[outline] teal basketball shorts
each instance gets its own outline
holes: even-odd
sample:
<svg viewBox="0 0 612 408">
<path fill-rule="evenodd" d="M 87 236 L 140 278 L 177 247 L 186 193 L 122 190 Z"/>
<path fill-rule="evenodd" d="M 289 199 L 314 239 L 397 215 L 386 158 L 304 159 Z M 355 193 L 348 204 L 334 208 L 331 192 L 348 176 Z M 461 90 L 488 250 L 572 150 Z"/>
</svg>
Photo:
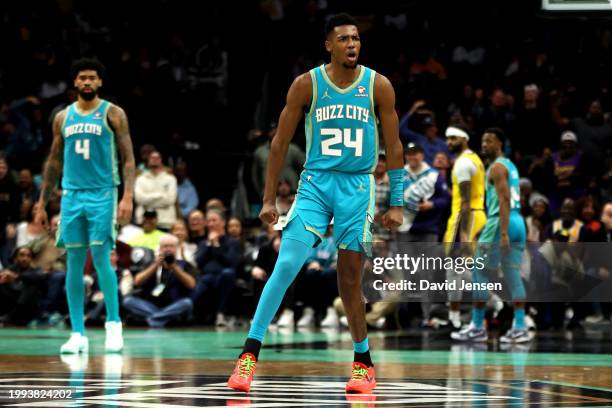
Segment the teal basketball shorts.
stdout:
<svg viewBox="0 0 612 408">
<path fill-rule="evenodd" d="M 333 235 L 335 243 L 338 249 L 344 249 L 369 254 L 372 240 L 372 225 L 374 221 L 375 199 L 375 188 L 373 175 L 314 170 L 304 170 L 301 175 L 297 193 L 295 201 L 287 217 L 287 223 L 283 231 L 283 237 L 297 240 L 314 247 L 322 240 L 326 233 L 327 228 L 333 217 Z"/>
<path fill-rule="evenodd" d="M 110 239 L 114 246 L 116 235 L 117 188 L 111 188 L 76 190 L 62 190 L 60 221 L 57 239 L 57 246 L 68 248 L 88 247 L 94 245 L 101 245 Z"/>
<path fill-rule="evenodd" d="M 473 272 L 473 281 L 480 283 L 488 282 L 488 273 L 496 270 L 501 266 L 508 288 L 513 300 L 525 299 L 525 291 L 520 274 L 521 265 L 526 245 L 526 228 L 522 217 L 519 212 L 511 211 L 509 218 L 508 232 L 510 244 L 510 249 L 506 252 L 502 251 L 500 247 L 500 227 L 499 216 L 491 216 L 488 218 L 482 233 L 479 238 L 476 256 L 484 258 L 484 267 L 482 270 L 475 268 Z M 486 300 L 486 292 L 476 294 L 476 298 L 480 300 Z"/>
</svg>

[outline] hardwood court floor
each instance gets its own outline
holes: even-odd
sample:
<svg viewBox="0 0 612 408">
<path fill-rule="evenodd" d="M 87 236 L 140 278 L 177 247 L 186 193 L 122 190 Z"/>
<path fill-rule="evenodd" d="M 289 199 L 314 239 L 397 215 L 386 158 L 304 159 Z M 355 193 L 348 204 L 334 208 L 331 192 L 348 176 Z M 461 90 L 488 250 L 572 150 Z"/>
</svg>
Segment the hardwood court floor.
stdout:
<svg viewBox="0 0 612 408">
<path fill-rule="evenodd" d="M 612 337 L 609 331 L 574 333 L 540 333 L 532 345 L 503 350 L 495 339 L 484 345 L 459 345 L 451 343 L 444 332 L 378 332 L 370 335 L 379 384 L 373 396 L 345 396 L 343 389 L 352 356 L 350 335 L 346 332 L 270 332 L 262 351 L 253 390 L 248 396 L 228 390 L 224 384 L 240 349 L 246 333 L 237 331 L 129 329 L 125 331 L 126 348 L 121 355 L 103 355 L 103 330 L 88 330 L 91 351 L 88 356 L 58 356 L 57 351 L 68 335 L 68 331 L 0 329 L 0 405 L 39 406 L 116 406 L 151 407 L 218 406 L 237 405 L 258 407 L 311 406 L 508 406 L 516 407 L 529 406 L 563 407 L 578 406 L 612 406 Z M 35 390 L 71 391 L 70 398 L 58 399 L 48 395 L 34 395 Z"/>
</svg>

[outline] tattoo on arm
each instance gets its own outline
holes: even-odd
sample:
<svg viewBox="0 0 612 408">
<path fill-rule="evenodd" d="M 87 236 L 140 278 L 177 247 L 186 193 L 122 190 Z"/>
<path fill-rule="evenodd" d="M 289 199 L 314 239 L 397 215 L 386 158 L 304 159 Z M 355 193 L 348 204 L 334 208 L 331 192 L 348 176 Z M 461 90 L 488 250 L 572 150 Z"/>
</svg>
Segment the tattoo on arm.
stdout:
<svg viewBox="0 0 612 408">
<path fill-rule="evenodd" d="M 122 169 L 124 188 L 124 194 L 133 194 L 135 177 L 135 161 L 127 116 L 124 110 L 117 106 L 113 105 L 109 112 L 109 119 L 114 130 L 121 156 L 122 162 Z"/>
<path fill-rule="evenodd" d="M 61 131 L 61 127 L 65 116 L 65 112 L 60 112 L 55 117 L 53 123 L 53 139 L 51 149 L 46 163 L 44 169 L 42 186 L 41 187 L 41 199 L 44 205 L 46 206 L 61 176 L 63 168 L 63 159 L 64 141 Z"/>
</svg>

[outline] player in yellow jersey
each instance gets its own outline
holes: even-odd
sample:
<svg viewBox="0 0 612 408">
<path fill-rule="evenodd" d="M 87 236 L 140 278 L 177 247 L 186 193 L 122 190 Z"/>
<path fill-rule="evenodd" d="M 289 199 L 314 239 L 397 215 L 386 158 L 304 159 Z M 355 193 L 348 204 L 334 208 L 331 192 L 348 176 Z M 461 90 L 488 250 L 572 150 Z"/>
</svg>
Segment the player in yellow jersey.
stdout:
<svg viewBox="0 0 612 408">
<path fill-rule="evenodd" d="M 448 253 L 455 242 L 466 243 L 474 243 L 486 222 L 486 217 L 484 201 L 485 197 L 485 170 L 482 162 L 478 155 L 468 148 L 469 135 L 466 129 L 459 125 L 449 126 L 446 132 L 447 143 L 450 151 L 457 155 L 452 171 L 452 198 L 451 211 L 443 241 Z M 461 291 L 449 291 L 448 295 L 450 303 L 449 320 L 455 329 L 461 328 L 460 311 Z M 460 280 L 461 276 L 451 270 L 447 270 L 447 279 L 451 281 Z M 456 287 L 461 287 L 458 282 Z"/>
</svg>

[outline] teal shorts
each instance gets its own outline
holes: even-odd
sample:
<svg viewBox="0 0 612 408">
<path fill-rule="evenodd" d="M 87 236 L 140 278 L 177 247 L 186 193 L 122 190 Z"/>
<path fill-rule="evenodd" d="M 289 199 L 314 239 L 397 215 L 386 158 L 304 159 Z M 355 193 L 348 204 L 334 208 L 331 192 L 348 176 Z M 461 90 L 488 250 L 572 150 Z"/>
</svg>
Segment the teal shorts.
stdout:
<svg viewBox="0 0 612 408">
<path fill-rule="evenodd" d="M 57 239 L 57 247 L 73 248 L 86 247 L 96 245 L 103 245 L 109 238 L 114 245 L 116 234 L 117 188 L 112 188 L 77 190 L 62 190 L 60 221 Z"/>
<path fill-rule="evenodd" d="M 504 253 L 500 247 L 500 224 L 499 216 L 491 216 L 488 218 L 482 233 L 479 238 L 476 257 L 484 257 L 484 269 L 475 268 L 473 272 L 473 281 L 479 283 L 486 283 L 489 279 L 489 273 L 495 271 L 501 266 L 506 283 L 513 300 L 525 299 L 525 291 L 520 274 L 520 270 L 526 244 L 526 228 L 522 217 L 519 212 L 511 211 L 509 218 L 508 232 L 510 244 L 510 248 L 508 252 Z M 478 291 L 474 294 L 476 299 L 481 300 L 486 300 L 488 294 L 484 291 Z"/>
<path fill-rule="evenodd" d="M 337 248 L 370 254 L 372 238 L 372 225 L 374 221 L 375 201 L 375 188 L 373 175 L 367 174 L 342 173 L 331 171 L 305 170 L 301 173 L 296 199 L 287 217 L 287 224 L 283 231 L 283 237 L 297 240 L 314 247 L 322 240 L 326 233 L 327 228 L 333 217 L 333 235 Z"/>
</svg>

